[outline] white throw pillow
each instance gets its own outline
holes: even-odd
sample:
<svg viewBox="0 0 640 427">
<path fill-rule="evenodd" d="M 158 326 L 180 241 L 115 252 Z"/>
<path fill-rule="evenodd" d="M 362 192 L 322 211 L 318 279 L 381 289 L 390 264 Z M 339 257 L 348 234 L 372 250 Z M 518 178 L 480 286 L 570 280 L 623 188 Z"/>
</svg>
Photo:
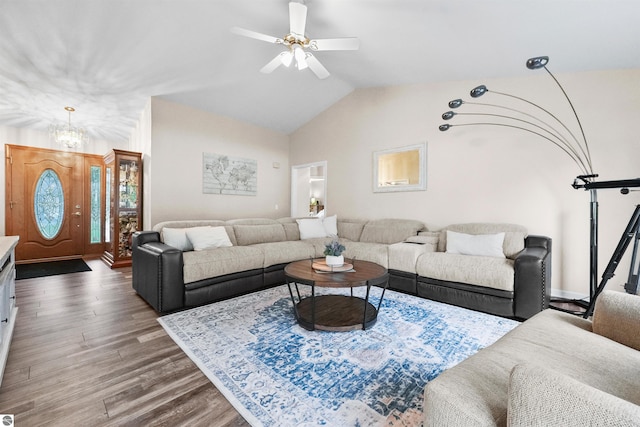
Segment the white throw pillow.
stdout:
<svg viewBox="0 0 640 427">
<path fill-rule="evenodd" d="M 195 251 L 199 251 L 212 248 L 225 247 L 233 246 L 227 234 L 225 227 L 221 226 L 214 227 L 208 226 L 202 227 L 194 227 L 186 229 L 186 235 L 191 242 Z"/>
<path fill-rule="evenodd" d="M 325 218 L 299 219 L 296 220 L 299 226 L 300 238 L 302 240 L 321 237 L 338 237 L 337 222 L 337 215 L 333 215 Z"/>
<path fill-rule="evenodd" d="M 323 237 L 327 236 L 325 228 L 321 219 L 314 218 L 312 219 L 298 219 L 295 221 L 299 224 L 300 239 L 303 240 L 312 238 Z"/>
<path fill-rule="evenodd" d="M 168 245 L 178 249 L 182 251 L 193 251 L 193 246 L 187 236 L 184 228 L 166 228 L 166 227 L 162 229 L 163 242 Z"/>
<path fill-rule="evenodd" d="M 448 253 L 505 258 L 503 251 L 503 245 L 505 233 L 473 235 L 447 230 L 446 251 Z"/>
<path fill-rule="evenodd" d="M 333 216 L 326 217 L 322 220 L 323 224 L 326 234 L 326 236 L 331 237 L 338 237 L 337 222 L 337 215 L 331 215 Z"/>
</svg>

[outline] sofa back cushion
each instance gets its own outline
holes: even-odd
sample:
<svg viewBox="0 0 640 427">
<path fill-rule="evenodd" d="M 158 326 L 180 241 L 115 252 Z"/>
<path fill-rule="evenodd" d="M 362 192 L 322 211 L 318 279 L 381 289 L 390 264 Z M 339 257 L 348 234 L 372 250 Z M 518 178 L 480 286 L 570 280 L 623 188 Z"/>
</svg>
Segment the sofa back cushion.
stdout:
<svg viewBox="0 0 640 427">
<path fill-rule="evenodd" d="M 337 223 L 337 229 L 339 237 L 353 241 L 359 241 L 363 230 L 364 226 L 368 221 L 363 219 L 348 219 L 338 218 Z"/>
<path fill-rule="evenodd" d="M 239 246 L 246 246 L 254 244 L 286 241 L 287 237 L 283 225 L 279 223 L 274 224 L 252 225 L 237 224 L 239 225 L 233 225 L 235 235 Z"/>
<path fill-rule="evenodd" d="M 640 351 L 640 334 L 638 331 L 640 328 L 640 297 L 622 292 L 618 292 L 609 290 L 605 290 L 598 297 L 595 305 L 592 325 L 593 327 L 593 332 L 639 351 Z"/>
<path fill-rule="evenodd" d="M 514 224 L 492 223 L 467 223 L 463 224 L 453 224 L 448 226 L 441 230 L 440 237 L 438 244 L 438 252 L 445 252 L 447 247 L 447 235 L 446 231 L 449 230 L 460 233 L 475 235 L 505 233 L 503 245 L 504 254 L 507 258 L 514 259 L 517 254 L 524 249 L 524 240 L 528 233 L 525 227 Z"/>
<path fill-rule="evenodd" d="M 276 221 L 282 224 L 284 229 L 287 241 L 293 241 L 300 240 L 300 234 L 298 226 L 296 219 L 289 217 L 284 217 L 286 218 L 281 218 Z"/>
<path fill-rule="evenodd" d="M 408 237 L 413 236 L 417 236 L 418 232 L 426 229 L 425 225 L 421 222 L 416 220 L 398 219 L 378 219 L 369 221 L 365 224 L 361 235 L 359 241 L 363 242 L 372 243 L 392 244 L 402 242 Z"/>
</svg>

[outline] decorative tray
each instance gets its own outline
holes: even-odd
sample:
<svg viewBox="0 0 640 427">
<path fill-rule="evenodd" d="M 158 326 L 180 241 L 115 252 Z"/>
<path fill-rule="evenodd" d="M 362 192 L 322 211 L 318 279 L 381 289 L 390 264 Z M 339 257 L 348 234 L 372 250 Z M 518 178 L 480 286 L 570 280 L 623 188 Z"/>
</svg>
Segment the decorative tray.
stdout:
<svg viewBox="0 0 640 427">
<path fill-rule="evenodd" d="M 345 263 L 340 266 L 331 266 L 327 265 L 325 260 L 318 260 L 312 262 L 312 268 L 318 272 L 347 272 L 353 270 L 353 264 L 349 263 Z"/>
</svg>

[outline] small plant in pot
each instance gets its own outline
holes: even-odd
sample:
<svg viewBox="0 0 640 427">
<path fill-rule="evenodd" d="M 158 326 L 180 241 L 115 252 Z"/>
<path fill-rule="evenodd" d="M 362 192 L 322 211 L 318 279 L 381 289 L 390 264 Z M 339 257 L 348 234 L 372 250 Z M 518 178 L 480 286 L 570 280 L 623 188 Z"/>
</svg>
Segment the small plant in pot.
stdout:
<svg viewBox="0 0 640 427">
<path fill-rule="evenodd" d="M 344 258 L 342 254 L 346 249 L 344 245 L 340 244 L 337 240 L 334 240 L 329 243 L 325 244 L 325 248 L 324 252 L 326 265 L 336 267 L 341 267 L 344 263 Z"/>
</svg>

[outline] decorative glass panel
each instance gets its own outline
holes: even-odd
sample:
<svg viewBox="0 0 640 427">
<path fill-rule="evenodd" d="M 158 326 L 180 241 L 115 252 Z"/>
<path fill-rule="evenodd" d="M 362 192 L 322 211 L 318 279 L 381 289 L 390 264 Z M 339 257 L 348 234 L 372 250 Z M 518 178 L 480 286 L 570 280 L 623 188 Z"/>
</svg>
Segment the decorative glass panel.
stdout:
<svg viewBox="0 0 640 427">
<path fill-rule="evenodd" d="M 64 194 L 61 182 L 56 172 L 51 169 L 45 169 L 37 181 L 34 199 L 34 209 L 37 227 L 44 238 L 49 239 L 53 239 L 59 232 L 62 226 L 64 218 Z"/>
<path fill-rule="evenodd" d="M 136 209 L 138 197 L 137 191 L 138 175 L 138 169 L 137 164 L 134 160 L 120 160 L 119 171 L 119 208 Z"/>
<path fill-rule="evenodd" d="M 91 166 L 90 187 L 91 197 L 90 216 L 90 243 L 101 243 L 101 166 Z"/>
<path fill-rule="evenodd" d="M 106 174 L 105 181 L 106 183 L 105 190 L 105 242 L 111 242 L 111 187 L 111 168 L 107 167 L 105 173 Z"/>
</svg>

